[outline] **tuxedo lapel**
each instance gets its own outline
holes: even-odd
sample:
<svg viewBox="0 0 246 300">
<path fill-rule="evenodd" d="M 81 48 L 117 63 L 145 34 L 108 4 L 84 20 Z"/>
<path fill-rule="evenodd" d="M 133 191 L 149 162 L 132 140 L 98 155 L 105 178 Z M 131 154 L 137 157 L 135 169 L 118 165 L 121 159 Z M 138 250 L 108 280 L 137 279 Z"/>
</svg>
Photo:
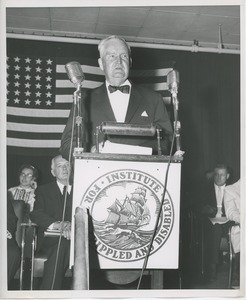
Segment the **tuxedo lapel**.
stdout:
<svg viewBox="0 0 246 300">
<path fill-rule="evenodd" d="M 212 183 L 211 193 L 212 205 L 216 207 L 217 207 L 216 191 L 215 188 L 214 183 Z"/>
<path fill-rule="evenodd" d="M 72 212 L 72 201 L 73 195 L 72 197 L 73 189 L 71 189 L 70 193 L 67 194 L 66 211 L 65 217 L 67 220 L 71 220 Z"/>
<path fill-rule="evenodd" d="M 95 96 L 97 109 L 100 114 L 100 118 L 104 120 L 116 121 L 108 96 L 106 88 L 106 84 L 104 83 L 102 86 L 97 89 L 97 92 Z"/>
<path fill-rule="evenodd" d="M 58 212 L 59 210 L 59 215 L 62 215 L 63 207 L 63 200 L 61 192 L 56 182 L 54 182 L 54 190 L 53 199 L 58 199 L 54 201 L 56 201 L 56 205 Z"/>
<path fill-rule="evenodd" d="M 55 183 L 54 192 L 54 199 L 57 199 L 57 203 L 56 206 L 59 213 L 60 218 L 62 218 L 63 214 L 64 204 L 65 199 L 65 195 L 62 194 L 57 184 L 58 183 Z M 70 220 L 71 218 L 72 200 L 72 189 L 70 193 L 71 194 L 67 193 L 66 203 L 65 214 L 65 218 L 66 220 Z"/>
<path fill-rule="evenodd" d="M 138 91 L 134 85 L 133 83 L 132 85 L 131 92 L 130 96 L 129 103 L 126 115 L 125 122 L 128 123 L 130 122 L 141 103 L 141 96 Z"/>
</svg>

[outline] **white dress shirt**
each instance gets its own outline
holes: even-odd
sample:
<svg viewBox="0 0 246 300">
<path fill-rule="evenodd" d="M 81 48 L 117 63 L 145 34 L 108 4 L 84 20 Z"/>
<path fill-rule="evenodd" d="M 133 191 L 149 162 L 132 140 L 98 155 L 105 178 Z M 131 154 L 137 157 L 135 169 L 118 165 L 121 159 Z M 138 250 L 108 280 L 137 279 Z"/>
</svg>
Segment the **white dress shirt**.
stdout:
<svg viewBox="0 0 246 300">
<path fill-rule="evenodd" d="M 225 185 L 221 186 L 217 186 L 215 183 L 215 191 L 216 195 L 217 207 L 222 207 L 223 198 L 224 194 Z M 221 189 L 221 194 L 219 197 L 219 189 Z"/>
<path fill-rule="evenodd" d="M 219 186 L 215 184 L 216 199 L 217 203 L 217 212 L 216 217 L 221 217 L 223 212 L 222 211 L 222 206 L 224 193 L 225 185 L 221 186 Z"/>
<path fill-rule="evenodd" d="M 237 182 L 233 184 L 226 187 L 225 192 L 224 204 L 225 208 L 225 212 L 228 219 L 240 224 L 240 201 L 241 197 L 240 190 L 240 180 L 237 181 Z M 231 230 L 231 238 L 234 251 L 236 253 L 240 252 L 240 226 L 233 226 Z"/>
<path fill-rule="evenodd" d="M 58 181 L 57 180 L 57 184 L 61 192 L 62 195 L 63 193 L 64 185 Z M 68 185 L 67 188 L 68 193 L 70 194 L 71 190 L 71 185 Z"/>
<path fill-rule="evenodd" d="M 130 86 L 130 90 L 129 94 L 122 93 L 122 92 L 118 90 L 112 93 L 110 93 L 108 89 L 109 84 L 106 80 L 106 86 L 108 95 L 112 109 L 114 113 L 115 118 L 117 122 L 125 122 L 125 119 L 129 102 L 131 89 L 131 84 L 128 79 L 121 85 L 128 85 Z"/>
</svg>

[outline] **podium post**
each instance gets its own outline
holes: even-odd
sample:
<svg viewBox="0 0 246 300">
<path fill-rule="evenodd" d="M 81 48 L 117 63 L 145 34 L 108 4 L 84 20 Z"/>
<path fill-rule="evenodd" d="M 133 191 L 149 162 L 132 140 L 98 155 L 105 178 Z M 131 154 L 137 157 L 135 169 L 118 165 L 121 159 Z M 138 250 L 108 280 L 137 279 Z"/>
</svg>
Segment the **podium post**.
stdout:
<svg viewBox="0 0 246 300">
<path fill-rule="evenodd" d="M 75 238 L 76 240 L 74 252 L 75 256 L 74 267 L 74 273 L 73 290 L 89 290 L 89 247 L 88 224 L 88 217 L 87 210 L 84 208 L 77 207 L 75 213 Z"/>
</svg>

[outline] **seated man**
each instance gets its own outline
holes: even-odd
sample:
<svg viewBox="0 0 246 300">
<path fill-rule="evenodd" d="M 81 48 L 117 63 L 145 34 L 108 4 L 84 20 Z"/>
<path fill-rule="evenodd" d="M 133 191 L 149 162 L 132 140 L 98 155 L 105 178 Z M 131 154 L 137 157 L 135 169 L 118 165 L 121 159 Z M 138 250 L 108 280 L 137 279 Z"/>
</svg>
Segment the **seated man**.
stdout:
<svg viewBox="0 0 246 300">
<path fill-rule="evenodd" d="M 69 163 L 60 154 L 52 159 L 51 168 L 51 173 L 56 179 L 54 182 L 40 186 L 36 189 L 36 199 L 33 212 L 30 215 L 31 220 L 38 225 L 38 236 L 37 251 L 41 250 L 48 256 L 44 266 L 44 272 L 41 285 L 41 289 L 50 290 L 52 289 L 57 290 L 62 289 L 62 283 L 65 273 L 68 268 L 69 264 L 70 238 L 71 226 L 71 219 L 72 203 L 71 186 L 69 185 L 70 169 Z M 55 230 L 59 230 L 62 232 L 62 236 L 45 237 L 44 232 L 48 229 Z M 67 188 L 67 192 L 64 193 L 64 188 Z M 58 242 L 61 237 L 60 243 Z"/>
<path fill-rule="evenodd" d="M 226 222 L 222 224 L 217 223 L 213 224 L 210 218 L 221 217 L 225 216 L 224 203 L 223 204 L 225 186 L 230 174 L 227 166 L 222 164 L 220 165 L 216 165 L 213 170 L 212 177 L 208 179 L 204 187 L 202 194 L 202 205 L 201 212 L 203 216 L 204 234 L 205 260 L 208 266 L 207 271 L 209 281 L 213 281 L 216 279 L 217 267 L 219 260 L 219 254 L 220 248 L 221 238 L 227 234 L 229 224 Z"/>
<path fill-rule="evenodd" d="M 228 219 L 235 222 L 238 226 L 234 226 L 231 231 L 231 238 L 233 250 L 235 254 L 232 276 L 232 286 L 234 287 L 239 286 L 240 254 L 240 180 L 237 181 L 237 182 L 231 185 L 228 185 L 225 190 L 224 200 L 225 212 Z"/>
<path fill-rule="evenodd" d="M 8 277 L 8 283 L 10 287 L 10 282 L 14 277 L 17 271 L 20 266 L 21 255 L 19 246 L 17 244 L 15 236 L 17 227 L 17 217 L 15 214 L 13 206 L 11 201 L 9 200 L 13 197 L 12 196 L 10 192 L 8 192 L 7 207 L 7 255 Z"/>
</svg>

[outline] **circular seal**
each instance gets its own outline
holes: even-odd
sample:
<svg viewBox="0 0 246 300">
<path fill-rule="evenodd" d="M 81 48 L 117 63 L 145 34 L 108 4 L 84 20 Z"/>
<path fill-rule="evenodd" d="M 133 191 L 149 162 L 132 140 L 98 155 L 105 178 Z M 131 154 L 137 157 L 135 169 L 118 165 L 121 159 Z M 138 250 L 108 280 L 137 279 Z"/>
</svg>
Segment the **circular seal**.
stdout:
<svg viewBox="0 0 246 300">
<path fill-rule="evenodd" d="M 108 259 L 123 262 L 136 261 L 144 258 L 148 252 L 149 247 L 152 239 L 153 241 L 151 246 L 150 255 L 154 253 L 164 245 L 171 233 L 174 221 L 174 212 L 172 200 L 167 190 L 161 208 L 161 203 L 163 195 L 164 186 L 155 178 L 151 175 L 138 170 L 122 169 L 107 173 L 100 177 L 89 186 L 82 198 L 81 204 L 89 208 L 92 219 L 94 233 L 96 241 L 97 252 L 101 255 Z"/>
</svg>

